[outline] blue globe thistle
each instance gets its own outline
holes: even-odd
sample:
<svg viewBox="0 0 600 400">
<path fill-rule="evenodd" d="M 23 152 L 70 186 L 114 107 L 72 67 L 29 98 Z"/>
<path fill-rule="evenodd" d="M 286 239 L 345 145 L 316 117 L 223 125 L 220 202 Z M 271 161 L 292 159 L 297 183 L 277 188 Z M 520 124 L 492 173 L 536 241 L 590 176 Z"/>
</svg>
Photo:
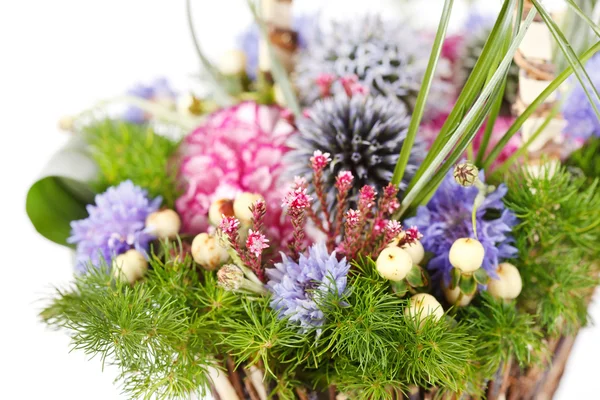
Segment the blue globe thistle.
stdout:
<svg viewBox="0 0 600 400">
<path fill-rule="evenodd" d="M 335 200 L 336 192 L 334 188 L 335 178 L 341 170 L 351 171 L 355 179 L 350 195 L 354 197 L 358 194 L 358 190 L 365 185 L 370 185 L 381 191 L 390 181 L 410 124 L 410 116 L 402 103 L 384 97 L 360 96 L 356 95 L 351 98 L 343 94 L 317 101 L 307 112 L 307 116 L 297 121 L 299 133 L 292 136 L 288 143 L 292 150 L 287 155 L 289 175 L 305 177 L 309 181 L 313 175 L 308 161 L 316 150 L 329 153 L 333 161 L 325 170 L 323 176 L 328 193 L 328 200 L 331 205 Z M 424 158 L 425 152 L 425 143 L 417 137 L 404 176 L 400 185 L 400 190 L 404 190 Z"/>
<path fill-rule="evenodd" d="M 565 129 L 565 133 L 576 138 L 586 139 L 592 136 L 600 137 L 600 122 L 582 86 L 578 81 L 572 82 L 575 86 L 563 104 L 562 110 L 563 116 L 567 123 Z M 586 69 L 594 86 L 600 89 L 600 54 L 596 54 L 586 63 Z M 596 103 L 599 110 L 600 104 Z"/>
<path fill-rule="evenodd" d="M 85 219 L 71 222 L 71 235 L 68 239 L 68 242 L 76 245 L 76 269 L 80 272 L 85 272 L 90 265 L 99 266 L 103 260 L 108 261 L 114 257 L 134 248 L 144 254 L 148 251 L 149 242 L 156 238 L 145 229 L 145 222 L 148 215 L 158 210 L 162 199 L 158 197 L 152 200 L 149 199 L 146 191 L 136 186 L 130 181 L 124 181 L 115 187 L 111 187 L 105 192 L 96 196 L 94 205 L 88 205 L 87 209 L 89 216 Z"/>
<path fill-rule="evenodd" d="M 339 78 L 356 75 L 359 83 L 368 88 L 371 94 L 384 96 L 400 100 L 411 110 L 414 106 L 428 62 L 431 46 L 419 33 L 410 29 L 406 23 L 383 21 L 379 16 L 367 16 L 361 19 L 333 23 L 331 32 L 311 35 L 305 50 L 299 53 L 295 74 L 295 83 L 299 90 L 302 102 L 309 105 L 322 96 L 316 83 L 320 75 L 327 74 Z M 435 100 L 438 86 L 434 81 L 430 98 Z M 344 89 L 335 84 L 332 88 L 335 94 Z"/>
<path fill-rule="evenodd" d="M 479 190 L 474 186 L 465 188 L 457 183 L 451 170 L 432 198 L 426 206 L 420 206 L 415 217 L 407 219 L 404 225 L 409 226 L 415 225 L 423 235 L 422 243 L 426 251 L 432 253 L 433 257 L 429 262 L 427 268 L 432 274 L 432 278 L 439 282 L 442 278 L 448 284 L 452 267 L 449 261 L 449 251 L 454 241 L 460 238 L 474 237 L 471 217 L 475 198 Z M 506 186 L 502 184 L 492 193 L 488 195 L 482 205 L 477 209 L 476 216 L 478 239 L 482 244 L 485 250 L 485 258 L 482 266 L 492 278 L 497 278 L 496 271 L 499 263 L 506 259 L 514 258 L 517 254 L 517 250 L 513 245 L 512 228 L 517 224 L 517 219 L 513 212 L 505 208 L 502 199 L 507 192 Z M 483 181 L 485 175 L 481 171 L 478 178 Z"/>
<path fill-rule="evenodd" d="M 303 331 L 313 328 L 319 328 L 324 324 L 326 317 L 321 305 L 323 300 L 332 295 L 341 298 L 346 293 L 347 277 L 350 266 L 346 259 L 338 260 L 335 252 L 329 254 L 325 245 L 321 242 L 310 247 L 307 255 L 301 254 L 298 263 L 282 254 L 282 261 L 275 264 L 275 268 L 267 269 L 266 273 L 269 280 L 267 286 L 273 295 L 271 305 L 274 309 L 279 311 L 281 317 L 289 317 L 291 322 L 298 323 Z"/>
</svg>

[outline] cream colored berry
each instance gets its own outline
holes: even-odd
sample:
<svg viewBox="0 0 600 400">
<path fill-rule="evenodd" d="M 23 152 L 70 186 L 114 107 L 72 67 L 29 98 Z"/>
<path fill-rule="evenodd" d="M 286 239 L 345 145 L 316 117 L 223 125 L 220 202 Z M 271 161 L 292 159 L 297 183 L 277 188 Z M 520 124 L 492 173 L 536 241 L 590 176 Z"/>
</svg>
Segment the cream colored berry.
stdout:
<svg viewBox="0 0 600 400">
<path fill-rule="evenodd" d="M 432 295 L 425 293 L 420 293 L 410 297 L 409 304 L 407 307 L 406 312 L 411 318 L 419 317 L 422 324 L 426 318 L 431 317 L 436 321 L 440 320 L 444 315 L 444 311 L 440 303 Z"/>
<path fill-rule="evenodd" d="M 451 265 L 465 273 L 470 273 L 475 271 L 480 268 L 483 263 L 485 252 L 482 244 L 478 240 L 470 238 L 463 238 L 455 240 L 451 248 L 449 254 L 449 260 Z"/>
<path fill-rule="evenodd" d="M 252 215 L 251 208 L 256 202 L 260 200 L 264 200 L 262 196 L 254 193 L 245 192 L 238 195 L 234 201 L 233 206 L 234 215 L 239 219 L 242 224 L 249 225 L 252 220 Z"/>
<path fill-rule="evenodd" d="M 376 267 L 379 274 L 384 278 L 393 281 L 400 281 L 404 279 L 412 267 L 413 265 L 413 260 L 408 252 L 398 247 L 387 247 L 381 252 L 376 261 Z"/>
<path fill-rule="evenodd" d="M 467 306 L 472 300 L 475 296 L 475 294 L 471 295 L 467 295 L 463 294 L 461 298 L 460 302 L 456 303 L 459 297 L 461 292 L 458 286 L 453 289 L 451 289 L 444 284 L 443 283 L 442 287 L 444 295 L 449 304 L 460 306 Z"/>
<path fill-rule="evenodd" d="M 221 246 L 217 238 L 206 233 L 201 233 L 194 238 L 191 249 L 193 260 L 205 269 L 209 270 L 213 270 L 225 263 L 229 260 L 229 255 L 224 247 Z"/>
<path fill-rule="evenodd" d="M 143 277 L 147 271 L 148 265 L 147 261 L 144 255 L 135 249 L 131 249 L 124 253 L 119 255 L 113 259 L 112 266 L 112 273 L 115 278 L 125 280 L 131 284 L 132 284 Z"/>
<path fill-rule="evenodd" d="M 410 255 L 414 264 L 419 264 L 423 261 L 425 253 L 424 248 L 420 241 L 417 240 L 410 244 L 406 244 L 401 248 L 404 250 Z"/>
<path fill-rule="evenodd" d="M 221 73 L 225 75 L 237 75 L 245 72 L 246 66 L 247 61 L 245 53 L 239 50 L 235 49 L 231 49 L 222 54 L 220 58 L 218 63 L 218 67 Z"/>
<path fill-rule="evenodd" d="M 230 217 L 234 216 L 233 206 L 234 202 L 230 199 L 218 199 L 212 203 L 209 209 L 209 222 L 214 226 L 218 227 L 224 215 L 225 216 Z"/>
<path fill-rule="evenodd" d="M 491 295 L 495 297 L 510 300 L 517 298 L 522 290 L 522 279 L 518 270 L 515 266 L 509 263 L 501 263 L 498 267 L 497 274 L 499 279 L 491 278 L 488 284 L 488 290 Z"/>
<path fill-rule="evenodd" d="M 168 209 L 164 209 L 151 213 L 146 219 L 146 226 L 149 230 L 149 231 L 160 239 L 176 237 L 180 230 L 181 226 L 181 220 L 178 214 L 174 210 Z"/>
</svg>

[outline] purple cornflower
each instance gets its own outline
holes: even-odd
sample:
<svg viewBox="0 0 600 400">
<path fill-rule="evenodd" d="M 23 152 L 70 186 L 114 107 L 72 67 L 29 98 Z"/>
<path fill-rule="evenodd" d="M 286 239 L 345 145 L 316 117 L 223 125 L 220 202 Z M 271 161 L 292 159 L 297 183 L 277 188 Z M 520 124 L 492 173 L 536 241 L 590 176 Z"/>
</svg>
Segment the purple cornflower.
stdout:
<svg viewBox="0 0 600 400">
<path fill-rule="evenodd" d="M 592 136 L 600 137 L 600 121 L 596 115 L 594 109 L 581 85 L 578 81 L 573 81 L 574 86 L 573 89 L 563 104 L 562 111 L 563 116 L 567 122 L 567 126 L 564 128 L 565 133 L 576 138 L 586 139 Z M 586 69 L 594 86 L 600 89 L 600 54 L 596 54 L 586 63 Z M 600 103 L 596 103 L 596 104 L 600 111 Z M 588 88 L 588 92 L 592 92 L 591 88 Z"/>
<path fill-rule="evenodd" d="M 148 85 L 138 83 L 127 91 L 127 95 L 138 97 L 144 99 L 163 103 L 168 102 L 175 104 L 176 93 L 174 92 L 165 78 L 158 78 L 155 81 Z M 123 119 L 129 122 L 139 124 L 146 122 L 148 120 L 148 116 L 144 111 L 139 108 L 131 106 L 126 109 L 123 115 Z"/>
<path fill-rule="evenodd" d="M 454 180 L 452 171 L 450 171 L 430 201 L 427 206 L 419 206 L 416 216 L 405 221 L 405 226 L 415 225 L 423 235 L 421 242 L 427 252 L 433 253 L 433 257 L 429 262 L 427 268 L 432 274 L 432 278 L 438 281 L 443 278 L 448 284 L 452 267 L 449 261 L 449 251 L 454 241 L 460 238 L 474 237 L 471 215 L 475 198 L 479 192 L 475 186 L 464 188 Z M 478 239 L 485 248 L 485 258 L 482 266 L 492 277 L 497 278 L 496 272 L 499 262 L 516 256 L 518 250 L 512 246 L 513 240 L 511 233 L 513 227 L 517 223 L 517 219 L 513 212 L 505 208 L 502 199 L 508 190 L 505 185 L 500 185 L 494 192 L 488 195 L 482 205 L 477 209 L 476 216 Z M 483 183 L 484 175 L 481 170 L 479 178 Z"/>
<path fill-rule="evenodd" d="M 282 254 L 282 262 L 275 264 L 275 268 L 267 269 L 266 273 L 269 280 L 267 286 L 273 294 L 271 306 L 279 312 L 281 317 L 289 317 L 291 322 L 298 323 L 303 332 L 313 327 L 318 328 L 324 324 L 326 317 L 322 305 L 322 301 L 331 294 L 340 298 L 345 294 L 347 282 L 347 275 L 350 267 L 345 258 L 339 261 L 336 256 L 336 252 L 329 254 L 323 242 L 311 246 L 308 251 L 308 256 L 301 254 L 298 263 Z"/>
<path fill-rule="evenodd" d="M 121 183 L 117 186 L 111 187 L 105 192 L 95 197 L 95 205 L 88 205 L 87 209 L 89 216 L 85 219 L 71 222 L 71 235 L 68 239 L 69 243 L 76 244 L 76 269 L 80 272 L 85 272 L 89 265 L 98 266 L 104 259 L 109 265 L 112 258 L 133 248 L 144 254 L 148 251 L 149 242 L 156 238 L 145 229 L 145 222 L 148 215 L 158 210 L 162 200 L 159 196 L 153 200 L 149 199 L 146 191 L 136 186 L 129 180 Z"/>
</svg>

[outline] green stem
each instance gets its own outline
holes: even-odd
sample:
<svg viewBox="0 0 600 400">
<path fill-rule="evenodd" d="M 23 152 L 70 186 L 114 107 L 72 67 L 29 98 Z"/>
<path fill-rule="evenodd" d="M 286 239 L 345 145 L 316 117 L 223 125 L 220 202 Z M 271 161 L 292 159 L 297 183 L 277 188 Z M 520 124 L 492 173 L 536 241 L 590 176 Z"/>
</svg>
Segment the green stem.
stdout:
<svg viewBox="0 0 600 400">
<path fill-rule="evenodd" d="M 558 88 L 573 72 L 573 67 L 569 66 L 558 76 L 551 82 L 548 86 L 525 110 L 515 121 L 513 124 L 505 134 L 495 146 L 486 159 L 483 164 L 483 168 L 486 169 L 493 164 L 502 150 L 510 140 L 519 130 L 527 119 L 536 111 L 538 107 L 542 105 L 546 98 Z M 600 51 L 600 40 L 584 53 L 580 58 L 583 63 L 593 56 L 596 52 Z"/>
<path fill-rule="evenodd" d="M 396 164 L 391 182 L 395 185 L 399 185 L 404 175 L 411 153 L 412 148 L 423 117 L 428 95 L 431 87 L 447 30 L 454 0 L 446 0 L 444 6 L 431 53 L 421 88 L 418 95 L 416 103 L 410 123 L 407 135 L 402 147 L 397 164 Z"/>
<path fill-rule="evenodd" d="M 215 99 L 219 104 L 224 106 L 233 104 L 233 100 L 226 91 L 227 86 L 224 79 L 220 73 L 211 63 L 202 51 L 196 34 L 193 22 L 191 7 L 191 0 L 186 0 L 186 10 L 188 26 L 192 39 L 196 53 L 202 65 L 213 81 L 215 90 L 214 95 Z"/>
</svg>

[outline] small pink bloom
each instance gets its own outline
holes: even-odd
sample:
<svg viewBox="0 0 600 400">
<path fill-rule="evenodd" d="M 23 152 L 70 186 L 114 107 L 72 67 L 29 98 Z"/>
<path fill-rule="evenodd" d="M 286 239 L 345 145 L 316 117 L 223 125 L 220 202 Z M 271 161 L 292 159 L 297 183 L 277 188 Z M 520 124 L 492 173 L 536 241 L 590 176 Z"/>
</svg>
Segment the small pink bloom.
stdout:
<svg viewBox="0 0 600 400">
<path fill-rule="evenodd" d="M 388 214 L 392 214 L 396 212 L 400 207 L 400 203 L 395 197 L 392 201 L 391 199 L 389 206 L 388 204 L 388 211 L 387 209 Z"/>
<path fill-rule="evenodd" d="M 330 155 L 330 153 L 324 153 L 319 150 L 315 150 L 312 157 L 310 159 L 312 166 L 312 168 L 316 171 L 322 171 L 327 165 L 331 160 Z"/>
<path fill-rule="evenodd" d="M 294 190 L 289 191 L 286 195 L 283 201 L 282 206 L 288 208 L 292 210 L 303 210 L 309 207 L 313 198 L 307 194 L 307 188 L 299 187 Z"/>
<path fill-rule="evenodd" d="M 307 183 L 306 179 L 303 177 L 297 176 L 295 177 L 294 178 L 294 185 L 293 183 L 294 190 L 298 188 L 306 188 L 308 184 Z"/>
<path fill-rule="evenodd" d="M 405 231 L 405 242 L 408 243 L 412 243 L 416 241 L 421 239 L 423 236 L 419 231 L 417 227 L 415 226 L 411 226 L 410 228 Z"/>
<path fill-rule="evenodd" d="M 222 232 L 228 236 L 230 236 L 238 231 L 240 224 L 239 220 L 235 217 L 222 215 L 222 219 L 220 223 L 219 228 Z"/>
<path fill-rule="evenodd" d="M 350 96 L 359 95 L 365 96 L 369 94 L 369 90 L 368 87 L 358 83 L 354 83 L 349 86 L 349 88 Z"/>
<path fill-rule="evenodd" d="M 321 96 L 323 98 L 331 96 L 331 88 L 336 78 L 331 74 L 323 73 L 318 75 L 316 79 L 316 83 L 320 90 Z"/>
<path fill-rule="evenodd" d="M 402 231 L 402 226 L 399 221 L 391 220 L 389 221 L 388 221 L 385 228 L 386 230 L 386 235 L 387 235 L 392 238 L 398 236 Z"/>
<path fill-rule="evenodd" d="M 360 221 L 361 214 L 360 211 L 351 209 L 346 212 L 346 219 L 349 226 L 350 227 L 355 227 Z"/>
<path fill-rule="evenodd" d="M 384 188 L 384 196 L 387 198 L 395 198 L 398 192 L 398 187 L 395 185 L 391 183 Z"/>
<path fill-rule="evenodd" d="M 385 219 L 381 218 L 377 218 L 374 223 L 373 228 L 376 233 L 379 234 L 385 231 L 388 223 L 389 221 Z"/>
<path fill-rule="evenodd" d="M 375 189 L 371 186 L 369 185 L 365 185 L 360 189 L 359 196 L 359 206 L 362 208 L 370 208 L 374 205 L 376 193 Z"/>
<path fill-rule="evenodd" d="M 263 250 L 269 247 L 267 243 L 269 242 L 265 235 L 259 232 L 250 229 L 246 243 L 246 246 L 248 250 L 257 257 L 258 257 L 262 254 Z"/>
<path fill-rule="evenodd" d="M 341 192 L 346 192 L 350 190 L 352 186 L 353 180 L 354 179 L 353 174 L 349 171 L 343 170 L 345 171 L 340 171 L 336 178 L 336 188 Z"/>
</svg>

